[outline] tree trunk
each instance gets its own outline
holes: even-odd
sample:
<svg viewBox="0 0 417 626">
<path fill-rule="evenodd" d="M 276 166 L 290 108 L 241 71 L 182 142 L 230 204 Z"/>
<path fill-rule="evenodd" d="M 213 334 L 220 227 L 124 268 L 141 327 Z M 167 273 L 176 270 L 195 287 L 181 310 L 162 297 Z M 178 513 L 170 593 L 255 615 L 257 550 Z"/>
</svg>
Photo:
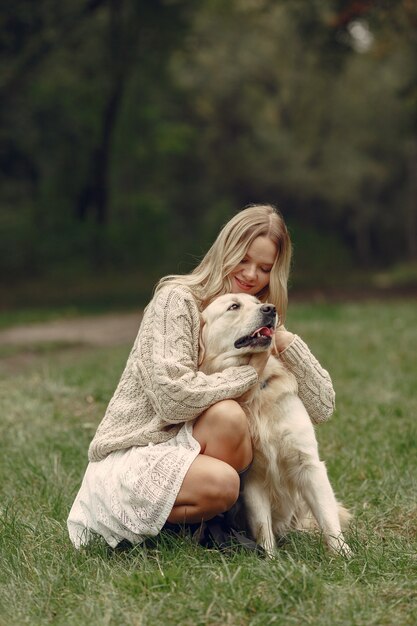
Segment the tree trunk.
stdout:
<svg viewBox="0 0 417 626">
<path fill-rule="evenodd" d="M 369 224 L 369 220 L 364 212 L 367 210 L 362 208 L 362 212 L 358 212 L 354 217 L 353 227 L 354 226 L 355 245 L 358 259 L 361 265 L 365 266 L 365 267 L 369 265 L 371 260 L 371 246 Z"/>
<path fill-rule="evenodd" d="M 417 261 L 417 136 L 413 141 L 408 159 L 409 182 L 408 191 L 408 196 L 406 200 L 404 226 L 405 224 L 405 237 L 407 248 L 407 254 L 410 261 Z"/>
<path fill-rule="evenodd" d="M 79 194 L 76 206 L 76 215 L 81 220 L 86 219 L 89 214 L 93 214 L 97 223 L 102 224 L 107 223 L 108 213 L 109 184 L 111 149 L 112 140 L 121 106 L 124 84 L 122 80 L 113 84 L 105 105 L 102 116 L 101 132 L 96 145 L 91 152 L 90 163 L 86 181 Z"/>
<path fill-rule="evenodd" d="M 120 110 L 127 79 L 128 69 L 127 48 L 129 44 L 126 36 L 123 12 L 123 2 L 119 0 L 112 0 L 109 5 L 109 34 L 108 43 L 111 83 L 102 114 L 101 131 L 96 144 L 91 153 L 87 179 L 79 194 L 76 209 L 76 215 L 82 221 L 91 213 L 98 224 L 103 225 L 108 221 L 110 165 L 112 141 Z"/>
</svg>

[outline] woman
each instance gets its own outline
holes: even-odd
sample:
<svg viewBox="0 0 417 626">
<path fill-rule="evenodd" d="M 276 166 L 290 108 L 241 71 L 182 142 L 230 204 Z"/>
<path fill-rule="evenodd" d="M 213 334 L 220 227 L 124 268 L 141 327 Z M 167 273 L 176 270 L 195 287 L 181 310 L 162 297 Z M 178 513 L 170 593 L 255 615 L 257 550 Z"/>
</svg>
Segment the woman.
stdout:
<svg viewBox="0 0 417 626">
<path fill-rule="evenodd" d="M 283 218 L 274 207 L 266 205 L 248 207 L 235 215 L 224 227 L 201 263 L 189 274 L 167 276 L 159 282 L 152 300 L 145 310 L 139 331 L 118 386 L 89 448 L 89 464 L 68 520 L 70 538 L 76 547 L 87 544 L 93 533 L 101 535 L 112 548 L 125 540 L 136 543 L 159 532 L 165 523 L 196 523 L 229 510 L 238 498 L 241 473 L 251 464 L 252 448 L 246 417 L 237 400 L 257 382 L 265 364 L 265 355 L 254 357 L 249 365 L 229 368 L 220 373 L 207 376 L 197 369 L 201 310 L 219 294 L 244 292 L 255 295 L 261 300 L 275 304 L 282 323 L 285 319 L 287 304 L 287 284 L 291 255 L 291 242 Z M 300 396 L 314 422 L 324 421 L 333 413 L 334 393 L 329 375 L 319 364 L 301 339 L 285 330 L 283 326 L 275 334 L 275 353 L 297 377 Z"/>
</svg>

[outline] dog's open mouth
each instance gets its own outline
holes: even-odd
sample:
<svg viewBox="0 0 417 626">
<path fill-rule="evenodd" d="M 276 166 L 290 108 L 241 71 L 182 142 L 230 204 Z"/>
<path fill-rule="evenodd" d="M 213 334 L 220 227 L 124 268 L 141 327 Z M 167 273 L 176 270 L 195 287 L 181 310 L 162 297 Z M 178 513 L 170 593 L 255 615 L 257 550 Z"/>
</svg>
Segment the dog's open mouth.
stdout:
<svg viewBox="0 0 417 626">
<path fill-rule="evenodd" d="M 269 346 L 272 340 L 272 336 L 275 328 L 271 325 L 266 325 L 268 326 L 263 326 L 254 331 L 251 335 L 247 335 L 240 338 L 235 341 L 234 346 L 237 349 L 249 346 L 254 347 L 264 347 Z"/>
</svg>

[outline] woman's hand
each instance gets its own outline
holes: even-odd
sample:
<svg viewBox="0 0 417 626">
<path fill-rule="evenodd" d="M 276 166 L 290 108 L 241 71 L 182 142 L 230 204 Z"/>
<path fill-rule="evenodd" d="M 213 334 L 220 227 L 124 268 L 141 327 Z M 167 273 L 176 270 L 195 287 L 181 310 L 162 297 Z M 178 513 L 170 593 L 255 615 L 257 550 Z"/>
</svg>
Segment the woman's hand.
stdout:
<svg viewBox="0 0 417 626">
<path fill-rule="evenodd" d="M 295 335 L 292 333 L 286 330 L 284 326 L 279 326 L 276 331 L 274 336 L 273 351 L 272 353 L 276 355 L 283 351 L 291 344 L 294 339 Z"/>
</svg>

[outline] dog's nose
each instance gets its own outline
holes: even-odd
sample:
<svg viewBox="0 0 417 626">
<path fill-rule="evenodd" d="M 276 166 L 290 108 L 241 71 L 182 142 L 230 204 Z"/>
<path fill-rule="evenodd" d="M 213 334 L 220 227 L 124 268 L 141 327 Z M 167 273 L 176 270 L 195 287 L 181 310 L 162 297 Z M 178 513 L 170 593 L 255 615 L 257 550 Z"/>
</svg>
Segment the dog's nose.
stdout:
<svg viewBox="0 0 417 626">
<path fill-rule="evenodd" d="M 266 304 L 261 307 L 262 314 L 263 313 L 271 315 L 275 315 L 276 314 L 276 310 L 275 306 L 268 304 Z"/>
</svg>

